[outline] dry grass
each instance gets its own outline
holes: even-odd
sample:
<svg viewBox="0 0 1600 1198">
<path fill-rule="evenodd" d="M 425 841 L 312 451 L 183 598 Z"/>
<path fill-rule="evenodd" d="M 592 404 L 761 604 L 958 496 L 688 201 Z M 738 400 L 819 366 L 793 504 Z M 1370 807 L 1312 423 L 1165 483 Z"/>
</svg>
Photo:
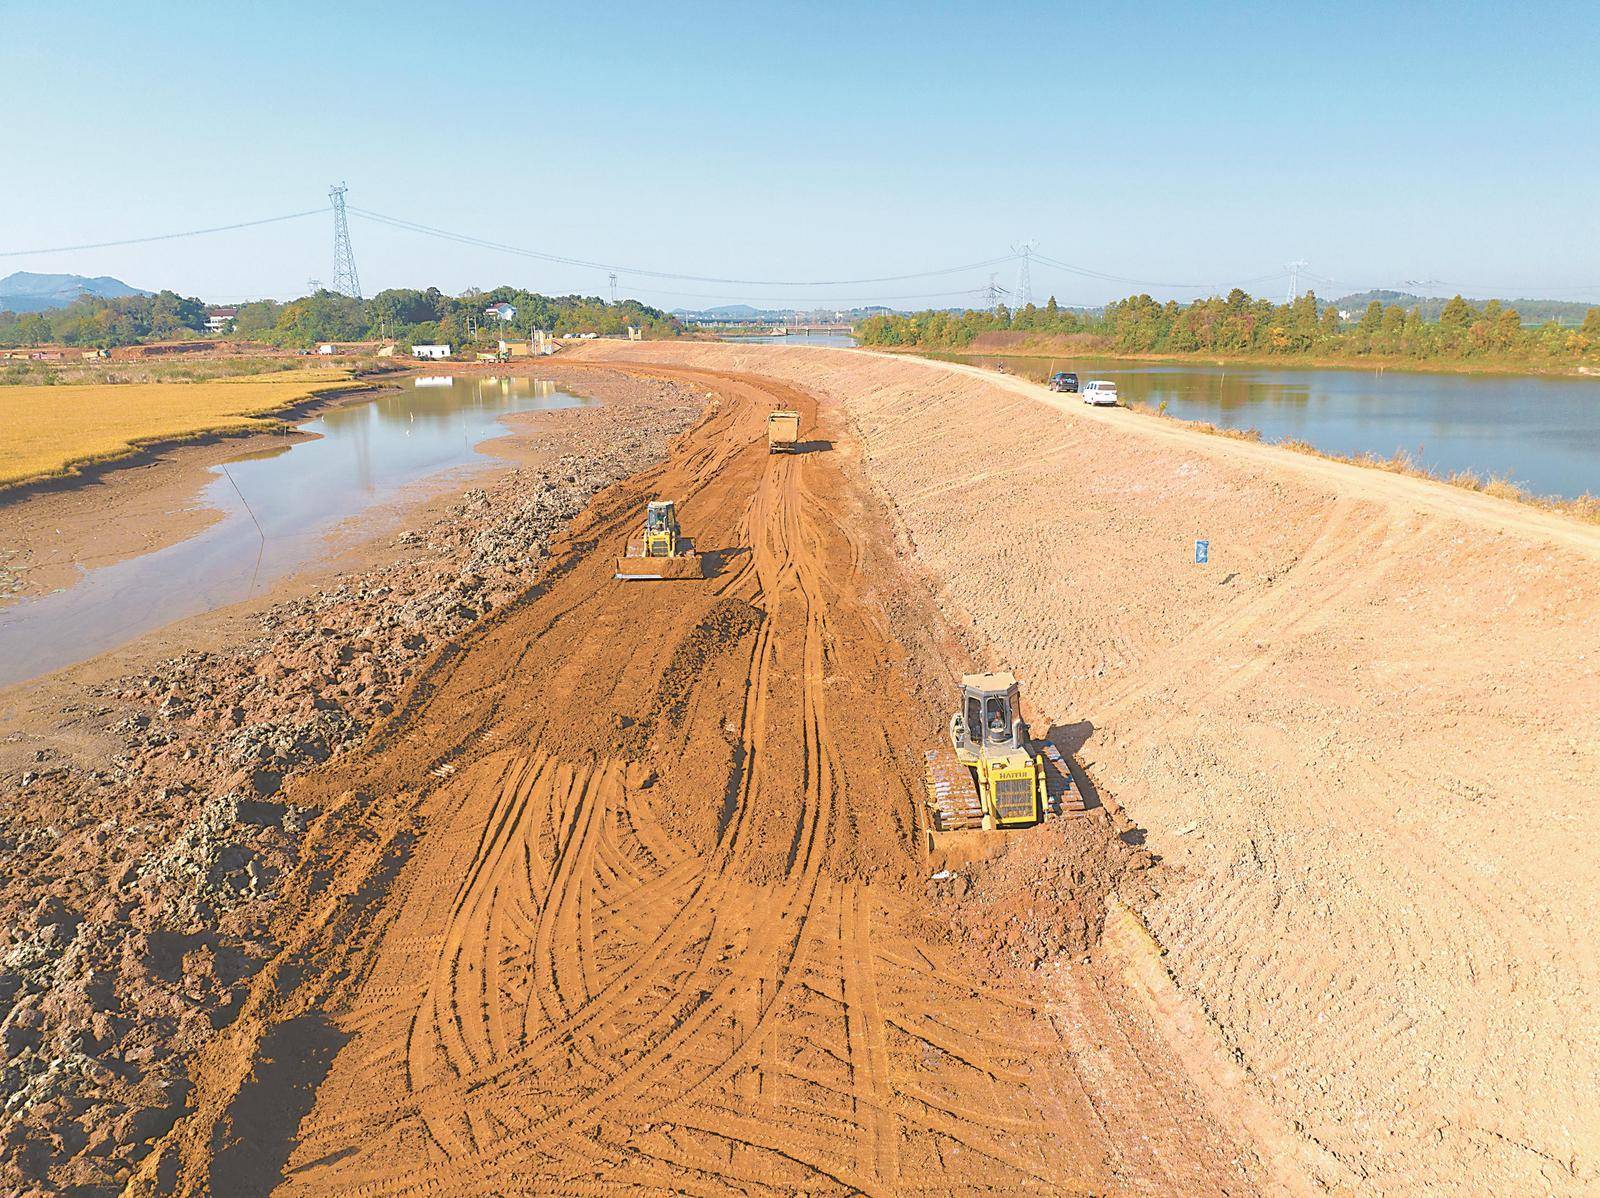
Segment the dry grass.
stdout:
<svg viewBox="0 0 1600 1198">
<path fill-rule="evenodd" d="M 82 467 L 124 457 L 143 445 L 210 434 L 268 430 L 278 425 L 270 415 L 312 397 L 351 389 L 353 379 L 347 371 L 323 369 L 266 377 L 259 376 L 194 382 L 23 385 L 0 388 L 0 489 L 68 474 Z"/>
<path fill-rule="evenodd" d="M 1491 475 L 1486 477 L 1470 470 L 1444 472 L 1418 462 L 1404 449 L 1387 458 L 1371 453 L 1352 455 L 1328 453 L 1303 440 L 1285 438 L 1272 443 L 1277 447 L 1333 461 L 1338 461 L 1434 481 L 1567 516 L 1589 523 L 1600 524 L 1600 497 L 1587 492 L 1575 498 L 1536 495 L 1503 476 Z M 1207 434 L 1255 442 L 1263 442 L 1262 432 L 1253 428 L 1228 428 L 1201 421 L 1182 421 L 1185 425 Z M 1148 415 L 1177 420 L 1163 409 L 1155 409 L 1136 403 L 1130 409 Z"/>
</svg>

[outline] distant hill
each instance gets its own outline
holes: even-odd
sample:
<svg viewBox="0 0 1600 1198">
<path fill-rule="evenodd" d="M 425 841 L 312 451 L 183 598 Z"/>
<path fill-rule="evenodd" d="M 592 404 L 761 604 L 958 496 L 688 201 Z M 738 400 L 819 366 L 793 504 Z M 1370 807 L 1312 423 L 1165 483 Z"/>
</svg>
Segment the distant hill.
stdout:
<svg viewBox="0 0 1600 1198">
<path fill-rule="evenodd" d="M 0 279 L 0 311 L 33 312 L 64 308 L 82 295 L 115 298 L 152 294 L 108 276 L 90 277 L 67 274 L 41 274 L 19 271 Z"/>
<path fill-rule="evenodd" d="M 1337 308 L 1358 317 L 1372 301 L 1376 300 L 1386 306 L 1398 306 L 1407 310 L 1418 309 L 1424 321 L 1435 322 L 1448 300 L 1444 298 L 1420 297 L 1413 294 L 1389 290 L 1371 290 L 1325 302 L 1320 306 Z M 1516 309 L 1526 327 L 1554 320 L 1559 324 L 1575 327 L 1581 325 L 1589 308 L 1595 305 L 1589 303 L 1522 298 L 1499 300 L 1503 307 Z M 1488 300 L 1465 297 L 1471 306 L 1481 310 Z"/>
</svg>

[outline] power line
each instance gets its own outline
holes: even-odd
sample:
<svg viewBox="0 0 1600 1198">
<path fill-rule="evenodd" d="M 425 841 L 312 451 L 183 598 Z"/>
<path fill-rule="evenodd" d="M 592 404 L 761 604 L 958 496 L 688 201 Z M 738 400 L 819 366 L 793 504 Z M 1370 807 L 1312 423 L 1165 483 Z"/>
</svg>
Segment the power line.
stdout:
<svg viewBox="0 0 1600 1198">
<path fill-rule="evenodd" d="M 1162 287 L 1183 290 L 1209 290 L 1212 285 L 1207 283 L 1183 283 L 1146 280 L 1116 275 L 1063 262 L 1035 252 L 1032 257 L 1043 264 L 1078 275 L 1102 281 L 1119 283 L 1136 286 Z"/>
<path fill-rule="evenodd" d="M 742 286 L 812 287 L 823 286 L 854 286 L 957 274 L 999 265 L 1011 261 L 1015 255 L 1007 255 L 980 262 L 897 275 L 849 279 L 794 280 L 749 279 L 703 276 L 594 261 L 525 248 L 447 230 L 351 206 L 349 210 L 361 217 L 399 229 L 542 261 L 642 277 Z"/>
<path fill-rule="evenodd" d="M 946 298 L 956 296 L 969 296 L 983 293 L 969 288 L 944 292 L 895 295 L 887 296 L 879 295 L 851 298 L 804 296 L 758 297 L 745 294 L 681 292 L 651 287 L 636 289 L 640 296 L 667 296 L 677 299 L 686 298 L 716 300 L 726 303 L 741 302 L 752 304 L 765 303 L 780 305 L 816 305 L 831 306 L 873 304 L 891 301 Z"/>
<path fill-rule="evenodd" d="M 297 219 L 320 214 L 325 209 L 315 209 L 300 212 L 225 225 L 180 232 L 100 242 L 35 249 L 0 252 L 0 257 L 11 257 L 60 253 L 134 245 L 218 233 Z"/>
</svg>

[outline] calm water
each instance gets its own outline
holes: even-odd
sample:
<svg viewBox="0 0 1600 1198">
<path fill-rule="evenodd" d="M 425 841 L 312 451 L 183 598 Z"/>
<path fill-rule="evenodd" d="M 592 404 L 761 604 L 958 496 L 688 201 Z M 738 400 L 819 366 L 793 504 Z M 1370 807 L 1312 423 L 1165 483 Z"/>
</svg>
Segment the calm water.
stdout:
<svg viewBox="0 0 1600 1198">
<path fill-rule="evenodd" d="M 500 418 L 511 413 L 573 406 L 584 401 L 540 379 L 414 378 L 402 392 L 334 410 L 299 427 L 320 436 L 214 466 L 197 505 L 223 512 L 222 518 L 195 536 L 145 555 L 89 571 L 72 587 L 0 608 L 0 686 L 22 681 L 96 655 L 185 616 L 216 609 L 263 592 L 272 581 L 327 554 L 327 535 L 342 521 L 395 497 L 402 489 L 441 473 L 487 461 L 476 446 L 506 432 Z"/>
<path fill-rule="evenodd" d="M 819 332 L 817 333 L 800 333 L 777 336 L 752 336 L 748 337 L 726 336 L 720 339 L 725 341 L 764 344 L 813 345 L 841 347 L 851 347 L 857 344 L 854 334 L 837 332 Z"/>
<path fill-rule="evenodd" d="M 1073 370 L 1083 383 L 1098 377 L 1116 382 L 1124 404 L 1166 405 L 1169 415 L 1234 428 L 1256 428 L 1268 440 L 1301 439 L 1329 453 L 1356 455 L 1370 452 L 1386 458 L 1403 449 L 1423 464 L 1445 472 L 1465 469 L 1510 478 L 1536 493 L 1569 496 L 1600 491 L 1600 380 L 1283 368 L 1140 363 L 1089 360 L 935 355 L 946 359 L 990 366 L 1004 364 L 1010 373 L 1043 381 L 1055 370 Z"/>
</svg>

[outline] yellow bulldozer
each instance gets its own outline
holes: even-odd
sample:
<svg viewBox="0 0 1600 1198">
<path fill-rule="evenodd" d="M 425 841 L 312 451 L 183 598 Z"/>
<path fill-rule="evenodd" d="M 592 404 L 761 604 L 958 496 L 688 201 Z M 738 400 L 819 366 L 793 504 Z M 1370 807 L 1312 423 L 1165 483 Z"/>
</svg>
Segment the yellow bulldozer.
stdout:
<svg viewBox="0 0 1600 1198">
<path fill-rule="evenodd" d="M 926 826 L 931 850 L 937 833 L 974 830 L 997 831 L 1034 825 L 1049 817 L 1083 811 L 1084 803 L 1065 761 L 1052 743 L 1032 740 L 1021 714 L 1019 682 L 1010 671 L 963 675 L 961 682 L 961 704 L 949 721 L 949 747 L 928 750 L 926 757 Z"/>
<path fill-rule="evenodd" d="M 639 536 L 629 539 L 625 557 L 618 559 L 615 578 L 625 580 L 699 579 L 704 577 L 703 561 L 690 539 L 682 535 L 676 513 L 675 502 L 671 500 L 648 501 L 644 524 Z"/>
</svg>

